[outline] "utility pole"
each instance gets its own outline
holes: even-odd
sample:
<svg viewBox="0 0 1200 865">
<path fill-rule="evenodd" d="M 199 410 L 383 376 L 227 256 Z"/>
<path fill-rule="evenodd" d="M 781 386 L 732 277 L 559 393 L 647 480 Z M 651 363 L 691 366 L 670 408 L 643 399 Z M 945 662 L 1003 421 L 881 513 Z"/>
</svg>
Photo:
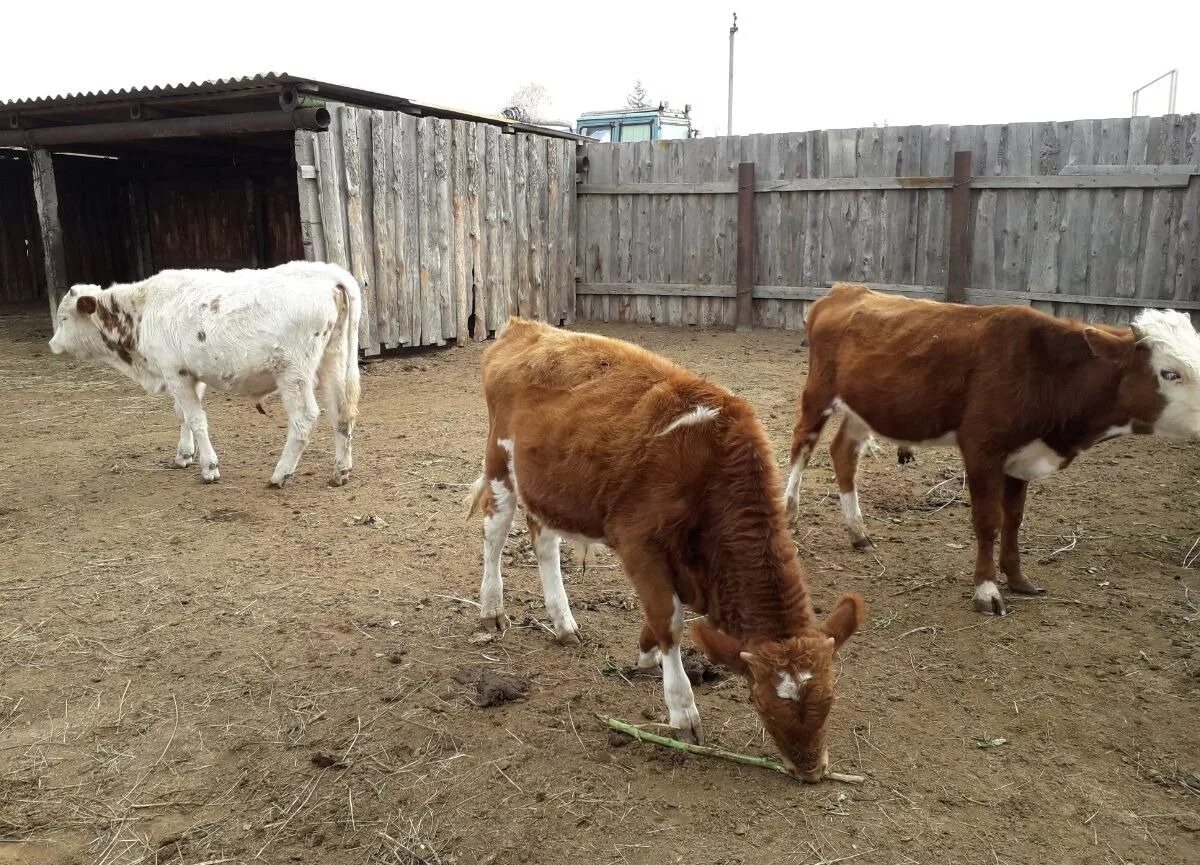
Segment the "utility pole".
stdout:
<svg viewBox="0 0 1200 865">
<path fill-rule="evenodd" d="M 734 45 L 735 35 L 738 31 L 737 22 L 737 15 L 734 11 L 732 24 L 729 30 L 729 59 L 728 82 L 727 109 L 727 135 L 732 135 L 733 101 L 734 67 Z"/>
</svg>

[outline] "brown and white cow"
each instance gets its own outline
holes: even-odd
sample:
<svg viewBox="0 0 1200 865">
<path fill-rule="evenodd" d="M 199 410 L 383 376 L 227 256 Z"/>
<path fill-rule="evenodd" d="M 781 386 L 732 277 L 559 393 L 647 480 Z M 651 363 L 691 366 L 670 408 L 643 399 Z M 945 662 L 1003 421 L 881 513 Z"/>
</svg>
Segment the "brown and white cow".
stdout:
<svg viewBox="0 0 1200 865">
<path fill-rule="evenodd" d="M 352 469 L 352 439 L 359 397 L 358 332 L 361 309 L 360 287 L 350 274 L 334 264 L 298 261 L 268 269 L 227 272 L 211 270 L 166 270 L 140 282 L 103 289 L 94 285 L 76 285 L 63 297 L 57 312 L 51 350 L 108 366 L 141 385 L 148 393 L 169 393 L 180 421 L 180 436 L 174 463 L 182 468 L 199 462 L 203 482 L 219 480 L 218 456 L 211 445 L 203 399 L 207 385 L 257 400 L 278 392 L 289 420 L 287 440 L 270 482 L 278 488 L 291 479 L 319 415 L 315 389 L 321 389 L 335 430 L 335 464 L 331 485 L 345 484 Z"/>
<path fill-rule="evenodd" d="M 834 698 L 834 654 L 861 624 L 864 606 L 859 595 L 844 595 L 823 625 L 816 620 L 779 497 L 779 479 L 765 435 L 749 404 L 664 358 L 619 340 L 564 331 L 514 318 L 484 355 L 483 380 L 490 421 L 482 472 L 473 490 L 472 510 L 484 509 L 484 574 L 479 596 L 485 627 L 504 627 L 501 553 L 519 503 L 526 511 L 539 564 L 547 610 L 561 642 L 579 640 L 560 575 L 560 538 L 608 546 L 619 556 L 644 608 L 639 667 L 661 666 L 670 722 L 687 740 L 700 741 L 702 727 L 680 653 L 685 606 L 707 616 L 693 625 L 694 638 L 710 658 L 746 676 L 762 722 L 797 775 L 808 781 L 820 780 L 826 769 L 826 721 Z"/>
<path fill-rule="evenodd" d="M 1181 440 L 1200 439 L 1200 339 L 1187 316 L 1174 311 L 1140 311 L 1130 328 L 1089 325 L 1014 306 L 973 307 L 884 295 L 860 285 L 839 284 L 810 308 L 807 325 L 810 354 L 810 372 L 799 402 L 785 506 L 794 514 L 802 475 L 825 423 L 838 406 L 846 413 L 830 449 L 841 497 L 842 512 L 855 548 L 869 547 L 854 483 L 859 454 L 873 433 L 900 445 L 901 462 L 914 446 L 956 445 L 963 454 L 977 544 L 974 603 L 977 610 L 1002 615 L 1006 609 L 995 579 L 994 542 L 1000 532 L 1000 568 L 1007 575 L 1009 591 L 1024 594 L 1042 593 L 1022 575 L 1018 541 L 1028 483 L 1065 468 L 1079 453 L 1104 440 L 1132 433 L 1157 434 Z"/>
</svg>

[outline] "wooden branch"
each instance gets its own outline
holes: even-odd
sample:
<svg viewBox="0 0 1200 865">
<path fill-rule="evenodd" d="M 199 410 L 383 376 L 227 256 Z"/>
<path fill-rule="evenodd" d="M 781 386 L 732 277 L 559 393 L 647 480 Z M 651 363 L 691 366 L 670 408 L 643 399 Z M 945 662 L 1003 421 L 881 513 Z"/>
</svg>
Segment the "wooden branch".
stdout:
<svg viewBox="0 0 1200 865">
<path fill-rule="evenodd" d="M 741 764 L 754 766 L 778 772 L 793 778 L 797 778 L 784 764 L 774 758 L 746 755 L 713 747 L 695 745 L 644 731 L 638 727 L 608 716 L 596 716 L 611 729 L 616 730 L 637 739 L 688 753 L 716 757 Z M 862 776 L 827 771 L 823 778 L 846 783 L 863 783 L 866 779 Z"/>
</svg>

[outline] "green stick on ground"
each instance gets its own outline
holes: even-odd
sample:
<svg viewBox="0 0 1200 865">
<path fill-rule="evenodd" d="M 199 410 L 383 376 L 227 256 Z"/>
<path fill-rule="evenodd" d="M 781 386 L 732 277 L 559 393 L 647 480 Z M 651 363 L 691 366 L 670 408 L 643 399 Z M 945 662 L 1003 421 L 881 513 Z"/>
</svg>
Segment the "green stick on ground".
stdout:
<svg viewBox="0 0 1200 865">
<path fill-rule="evenodd" d="M 747 755 L 708 746 L 693 745 L 682 741 L 648 732 L 633 725 L 612 717 L 596 716 L 609 727 L 639 740 L 690 753 L 721 758 L 741 764 L 760 767 L 781 773 L 793 778 L 797 777 L 783 764 L 774 758 Z M 827 772 L 824 778 L 849 783 L 862 783 L 866 779 L 862 776 L 833 772 Z"/>
</svg>

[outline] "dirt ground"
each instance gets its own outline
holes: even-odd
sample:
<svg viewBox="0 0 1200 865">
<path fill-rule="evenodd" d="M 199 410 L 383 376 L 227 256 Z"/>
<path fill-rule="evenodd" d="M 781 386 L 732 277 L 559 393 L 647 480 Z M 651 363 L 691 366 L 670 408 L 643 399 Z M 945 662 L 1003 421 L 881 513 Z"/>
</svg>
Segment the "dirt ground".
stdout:
<svg viewBox="0 0 1200 865">
<path fill-rule="evenodd" d="M 321 425 L 293 486 L 281 492 L 266 487 L 286 426 L 278 401 L 263 415 L 214 393 L 208 404 L 223 480 L 205 487 L 194 470 L 168 469 L 178 428 L 168 404 L 109 372 L 49 355 L 41 310 L 0 318 L 0 863 L 495 863 L 1116 863 L 1197 863 L 1200 842 L 1200 449 L 1144 439 L 1107 443 L 1031 491 L 1023 543 L 1028 575 L 1051 590 L 1044 600 L 1013 600 L 1008 618 L 985 618 L 970 611 L 970 529 L 956 453 L 926 450 L 905 470 L 888 450 L 864 463 L 860 493 L 879 549 L 864 556 L 848 547 L 824 445 L 808 478 L 795 537 L 819 606 L 852 589 L 866 596 L 869 622 L 844 650 L 829 746 L 834 769 L 868 775 L 864 785 L 804 785 L 777 774 L 610 738 L 597 712 L 640 723 L 666 720 L 659 679 L 630 673 L 640 621 L 637 600 L 613 559 L 567 564 L 567 588 L 586 641 L 580 649 L 557 646 L 546 630 L 535 560 L 520 516 L 505 558 L 510 631 L 492 643 L 475 634 L 482 526 L 466 520 L 462 500 L 478 469 L 487 416 L 479 393 L 480 346 L 387 358 L 366 365 L 355 475 L 347 488 L 330 489 L 331 433 Z M 607 325 L 593 328 L 658 350 L 750 399 L 783 458 L 806 359 L 798 336 Z M 709 739 L 729 749 L 771 754 L 739 680 L 709 673 L 696 694 Z"/>
</svg>

